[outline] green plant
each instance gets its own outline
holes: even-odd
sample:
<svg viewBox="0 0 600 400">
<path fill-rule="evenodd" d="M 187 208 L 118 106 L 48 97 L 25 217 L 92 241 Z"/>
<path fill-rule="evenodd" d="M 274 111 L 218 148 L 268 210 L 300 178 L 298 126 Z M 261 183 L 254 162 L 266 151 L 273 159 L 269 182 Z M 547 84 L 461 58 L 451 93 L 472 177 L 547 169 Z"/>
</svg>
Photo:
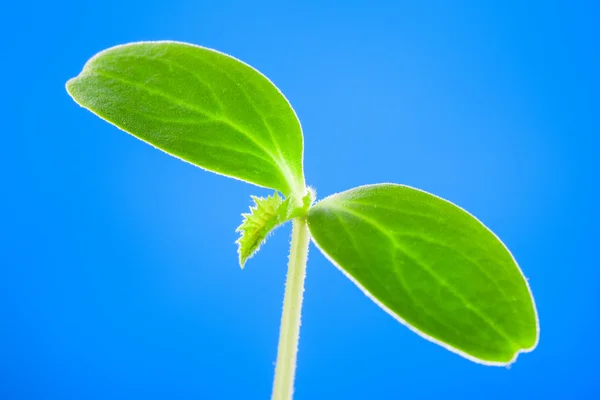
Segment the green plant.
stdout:
<svg viewBox="0 0 600 400">
<path fill-rule="evenodd" d="M 528 284 L 509 251 L 495 235 L 473 216 L 452 203 L 417 189 L 395 184 L 383 184 L 363 186 L 330 196 L 314 204 L 314 192 L 306 187 L 303 171 L 303 136 L 299 121 L 287 100 L 269 80 L 251 67 L 231 57 L 213 50 L 178 42 L 144 42 L 118 46 L 101 52 L 88 61 L 79 76 L 68 81 L 67 90 L 76 102 L 121 129 L 170 154 L 207 170 L 275 190 L 274 195 L 266 198 L 253 197 L 255 205 L 239 227 L 238 253 L 241 267 L 257 251 L 271 230 L 289 220 L 294 220 L 273 394 L 273 399 L 288 399 L 292 396 L 307 253 L 310 237 L 327 258 L 384 310 L 422 336 L 473 361 L 489 365 L 506 365 L 514 361 L 519 353 L 532 350 L 537 344 L 539 332 L 537 314 Z"/>
</svg>

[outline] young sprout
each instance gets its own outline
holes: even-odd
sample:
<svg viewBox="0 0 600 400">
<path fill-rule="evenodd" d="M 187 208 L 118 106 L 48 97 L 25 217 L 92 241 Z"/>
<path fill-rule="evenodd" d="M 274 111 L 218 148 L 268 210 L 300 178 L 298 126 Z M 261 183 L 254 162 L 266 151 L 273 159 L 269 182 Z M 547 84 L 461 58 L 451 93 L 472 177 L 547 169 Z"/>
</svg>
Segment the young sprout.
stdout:
<svg viewBox="0 0 600 400">
<path fill-rule="evenodd" d="M 538 341 L 539 331 L 537 313 L 528 283 L 508 249 L 489 229 L 467 211 L 439 197 L 407 186 L 389 183 L 362 186 L 330 196 L 314 204 L 314 193 L 306 187 L 303 170 L 303 134 L 296 114 L 282 93 L 262 74 L 245 63 L 217 51 L 189 44 L 165 41 L 135 43 L 114 47 L 99 53 L 87 62 L 79 75 L 67 82 L 67 91 L 78 104 L 121 129 L 169 154 L 207 170 L 274 190 L 274 194 L 266 198 L 253 197 L 255 205 L 239 227 L 238 254 L 242 267 L 277 226 L 291 220 L 293 227 L 273 393 L 273 400 L 287 400 L 292 398 L 307 254 L 310 239 L 337 268 L 385 311 L 423 337 L 475 362 L 487 365 L 505 366 L 515 361 L 519 353 L 534 350 Z"/>
</svg>

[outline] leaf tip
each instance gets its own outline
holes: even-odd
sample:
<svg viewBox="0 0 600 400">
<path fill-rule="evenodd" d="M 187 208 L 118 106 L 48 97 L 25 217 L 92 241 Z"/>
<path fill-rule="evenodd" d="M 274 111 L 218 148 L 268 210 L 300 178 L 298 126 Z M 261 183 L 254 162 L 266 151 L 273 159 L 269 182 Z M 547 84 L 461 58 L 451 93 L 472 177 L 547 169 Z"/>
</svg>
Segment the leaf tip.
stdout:
<svg viewBox="0 0 600 400">
<path fill-rule="evenodd" d="M 77 78 L 78 77 L 73 77 L 66 81 L 65 85 L 65 89 L 69 95 L 73 98 L 73 86 Z"/>
</svg>

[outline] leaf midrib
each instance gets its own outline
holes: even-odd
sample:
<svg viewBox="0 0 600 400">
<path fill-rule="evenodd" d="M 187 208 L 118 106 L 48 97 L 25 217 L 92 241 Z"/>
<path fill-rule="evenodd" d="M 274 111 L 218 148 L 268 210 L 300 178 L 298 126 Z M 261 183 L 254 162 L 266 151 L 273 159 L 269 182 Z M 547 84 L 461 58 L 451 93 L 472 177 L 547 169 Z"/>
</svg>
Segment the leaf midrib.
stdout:
<svg viewBox="0 0 600 400">
<path fill-rule="evenodd" d="M 151 113 L 144 113 L 133 109 L 127 108 L 127 112 L 140 116 L 140 117 L 161 122 L 166 124 L 181 125 L 192 125 L 196 126 L 205 124 L 216 123 L 221 123 L 222 121 L 214 119 L 208 118 L 206 120 L 198 121 L 191 119 L 166 117 L 162 116 L 158 116 Z M 232 152 L 248 155 L 269 163 L 273 160 L 269 158 L 266 158 L 264 152 L 254 152 L 221 144 L 216 144 L 193 137 L 187 137 L 183 140 L 199 144 L 204 146 L 218 148 L 222 148 Z M 258 148 L 258 150 L 262 150 L 262 148 Z"/>
</svg>

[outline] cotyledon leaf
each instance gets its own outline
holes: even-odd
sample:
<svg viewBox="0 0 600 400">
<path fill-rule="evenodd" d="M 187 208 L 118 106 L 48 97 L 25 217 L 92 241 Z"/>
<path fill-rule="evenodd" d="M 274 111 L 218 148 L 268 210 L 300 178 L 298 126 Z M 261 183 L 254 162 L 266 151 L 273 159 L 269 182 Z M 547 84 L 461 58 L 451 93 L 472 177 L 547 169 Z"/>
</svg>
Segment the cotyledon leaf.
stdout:
<svg viewBox="0 0 600 400">
<path fill-rule="evenodd" d="M 314 242 L 334 264 L 386 311 L 424 337 L 474 361 L 490 365 L 505 365 L 514 361 L 519 353 L 530 351 L 536 346 L 539 333 L 537 311 L 527 282 L 511 254 L 499 239 L 477 219 L 459 207 L 434 195 L 402 185 L 389 184 L 363 186 L 328 197 L 315 204 L 309 211 L 308 224 Z"/>
<path fill-rule="evenodd" d="M 264 76 L 256 70 L 234 58 L 214 50 L 180 42 L 140 42 L 114 47 L 100 52 L 86 63 L 81 73 L 67 82 L 67 91 L 78 104 L 132 135 L 172 155 L 208 170 L 258 185 L 275 189 L 287 196 L 293 193 L 303 195 L 304 181 L 302 162 L 303 144 L 301 126 L 291 106 L 279 90 Z"/>
</svg>

